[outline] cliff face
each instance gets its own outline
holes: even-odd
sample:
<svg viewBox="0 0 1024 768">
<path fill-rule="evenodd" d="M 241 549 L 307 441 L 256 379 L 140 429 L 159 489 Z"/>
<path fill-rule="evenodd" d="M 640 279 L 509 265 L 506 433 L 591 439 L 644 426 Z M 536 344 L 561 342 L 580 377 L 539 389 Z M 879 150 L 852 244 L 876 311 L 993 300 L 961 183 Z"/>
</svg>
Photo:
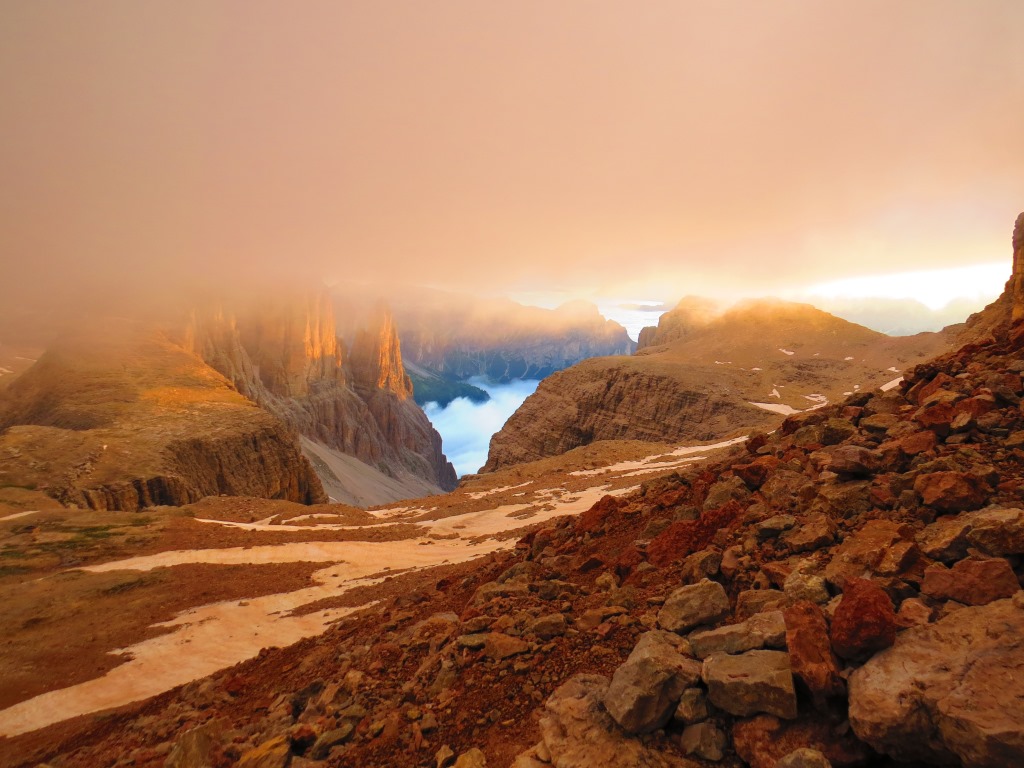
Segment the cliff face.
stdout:
<svg viewBox="0 0 1024 768">
<path fill-rule="evenodd" d="M 891 338 L 832 316 L 807 305 L 770 301 L 746 302 L 711 320 L 703 303 L 687 301 L 645 339 L 645 345 L 633 357 L 591 359 L 547 378 L 492 439 L 485 471 L 561 453 L 598 440 L 633 439 L 654 441 L 711 440 L 780 420 L 779 415 L 798 411 L 893 381 L 903 369 L 948 347 L 949 339 L 941 334 L 920 334 L 914 337 Z"/>
<path fill-rule="evenodd" d="M 453 383 L 481 375 L 499 384 L 518 379 L 540 379 L 589 357 L 630 354 L 636 347 L 622 326 L 602 317 L 595 306 L 584 302 L 572 302 L 554 310 L 523 306 L 506 299 L 481 299 L 471 296 L 422 290 L 381 296 L 392 307 L 399 330 L 404 360 L 419 377 Z M 366 298 L 338 295 L 339 315 L 366 313 Z M 345 338 L 353 337 L 349 330 Z"/>
<path fill-rule="evenodd" d="M 449 490 L 457 484 L 456 473 L 441 451 L 441 439 L 421 409 L 411 400 L 412 386 L 404 370 L 396 328 L 390 315 L 382 311 L 376 314 L 370 326 L 359 329 L 349 356 L 338 338 L 331 298 L 325 292 L 317 296 L 278 300 L 231 313 L 216 305 L 194 313 L 181 337 L 183 346 L 233 381 L 237 390 L 288 424 L 293 430 L 325 447 L 356 458 L 395 479 L 411 474 L 437 491 Z M 325 477 L 338 494 L 337 478 Z M 396 500 L 385 496 L 378 501 Z"/>
<path fill-rule="evenodd" d="M 284 425 L 234 391 L 224 378 L 153 331 L 128 331 L 108 327 L 81 333 L 53 347 L 5 391 L 0 406 L 0 472 L 5 486 L 40 491 L 67 505 L 130 511 L 157 504 L 180 505 L 223 493 L 314 503 L 327 501 L 320 482 Z"/>
</svg>

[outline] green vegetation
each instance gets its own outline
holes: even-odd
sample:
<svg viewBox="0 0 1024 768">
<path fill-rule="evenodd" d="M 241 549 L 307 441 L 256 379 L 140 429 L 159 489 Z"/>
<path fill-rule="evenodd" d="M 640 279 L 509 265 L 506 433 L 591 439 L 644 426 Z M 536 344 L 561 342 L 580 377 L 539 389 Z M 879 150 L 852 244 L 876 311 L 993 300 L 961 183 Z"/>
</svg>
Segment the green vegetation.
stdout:
<svg viewBox="0 0 1024 768">
<path fill-rule="evenodd" d="M 488 401 L 490 397 L 486 391 L 464 382 L 451 381 L 438 377 L 426 377 L 410 372 L 409 373 L 414 389 L 414 399 L 416 403 L 422 406 L 429 402 L 436 402 L 442 407 L 446 407 L 453 400 L 460 397 L 465 397 L 475 403 L 482 403 Z"/>
</svg>

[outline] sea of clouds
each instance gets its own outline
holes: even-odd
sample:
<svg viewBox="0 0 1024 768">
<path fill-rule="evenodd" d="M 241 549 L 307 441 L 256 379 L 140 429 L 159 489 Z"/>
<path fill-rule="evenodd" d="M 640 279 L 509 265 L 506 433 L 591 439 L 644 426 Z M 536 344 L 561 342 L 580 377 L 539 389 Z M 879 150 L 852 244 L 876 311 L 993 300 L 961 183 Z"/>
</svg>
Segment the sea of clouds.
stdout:
<svg viewBox="0 0 1024 768">
<path fill-rule="evenodd" d="M 519 380 L 506 384 L 495 384 L 482 377 L 474 377 L 468 382 L 486 391 L 490 396 L 490 401 L 475 404 L 466 398 L 456 398 L 445 409 L 432 402 L 425 405 L 423 410 L 442 437 L 444 451 L 459 475 L 477 472 L 486 461 L 490 439 L 540 383 L 536 380 Z"/>
</svg>

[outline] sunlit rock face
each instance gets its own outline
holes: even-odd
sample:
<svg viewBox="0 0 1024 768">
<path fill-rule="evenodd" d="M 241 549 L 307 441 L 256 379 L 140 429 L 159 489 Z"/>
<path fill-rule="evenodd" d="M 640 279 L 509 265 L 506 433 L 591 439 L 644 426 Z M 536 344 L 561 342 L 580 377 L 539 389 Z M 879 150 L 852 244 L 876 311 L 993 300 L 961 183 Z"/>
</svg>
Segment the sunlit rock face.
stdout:
<svg viewBox="0 0 1024 768">
<path fill-rule="evenodd" d="M 390 314 L 382 309 L 373 314 L 369 324 L 358 330 L 349 355 L 338 337 L 331 297 L 325 292 L 314 295 L 272 298 L 233 311 L 218 304 L 194 311 L 182 335 L 183 345 L 232 381 L 240 392 L 283 420 L 298 433 L 322 445 L 358 459 L 390 477 L 412 474 L 437 490 L 450 490 L 457 482 L 455 472 L 443 454 L 440 437 L 420 408 L 411 400 L 412 386 L 404 369 L 396 326 Z"/>
<path fill-rule="evenodd" d="M 1013 298 L 1012 320 L 1016 322 L 1024 319 L 1024 211 L 1016 219 L 1012 238 L 1013 252 L 1013 272 L 1008 285 L 1008 289 Z"/>
</svg>

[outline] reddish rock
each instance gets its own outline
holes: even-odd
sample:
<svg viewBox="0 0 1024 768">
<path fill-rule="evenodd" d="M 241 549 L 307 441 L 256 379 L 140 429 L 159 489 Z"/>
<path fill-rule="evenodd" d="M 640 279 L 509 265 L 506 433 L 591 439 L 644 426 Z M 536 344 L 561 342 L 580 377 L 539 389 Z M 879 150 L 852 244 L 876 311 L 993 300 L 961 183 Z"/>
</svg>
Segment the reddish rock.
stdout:
<svg viewBox="0 0 1024 768">
<path fill-rule="evenodd" d="M 916 564 L 921 554 L 913 541 L 913 531 L 910 527 L 887 520 L 870 520 L 858 531 L 847 536 L 843 543 L 833 551 L 832 561 L 825 568 L 826 581 L 839 588 L 843 588 L 847 579 L 862 575 L 866 572 L 896 575 Z"/>
<path fill-rule="evenodd" d="M 831 629 L 832 648 L 838 656 L 848 659 L 860 658 L 891 646 L 895 640 L 897 626 L 893 602 L 882 588 L 868 579 L 851 578 L 846 580 L 842 598 L 834 614 Z"/>
<path fill-rule="evenodd" d="M 652 564 L 661 567 L 685 558 L 693 552 L 707 547 L 718 532 L 731 527 L 736 521 L 742 508 L 737 501 L 731 501 L 718 509 L 703 512 L 697 520 L 677 521 L 652 540 L 647 547 L 647 558 Z"/>
<path fill-rule="evenodd" d="M 778 459 L 772 456 L 764 456 L 748 464 L 733 465 L 733 472 L 752 490 L 757 490 L 780 464 Z"/>
<path fill-rule="evenodd" d="M 1020 589 L 1020 585 L 1008 561 L 1002 558 L 994 558 L 985 560 L 969 559 L 961 560 L 950 569 L 939 563 L 934 564 L 925 570 L 921 592 L 929 596 L 941 599 L 950 599 L 969 605 L 985 605 L 995 600 L 1010 597 Z"/>
<path fill-rule="evenodd" d="M 983 394 L 965 399 L 955 404 L 955 410 L 958 415 L 966 415 L 974 419 L 978 418 L 996 408 L 996 401 L 994 396 L 990 394 Z"/>
<path fill-rule="evenodd" d="M 839 674 L 838 663 L 831 649 L 827 624 L 821 608 L 815 603 L 803 600 L 785 609 L 786 642 L 794 675 L 806 685 L 816 700 L 840 694 L 845 690 Z"/>
<path fill-rule="evenodd" d="M 913 456 L 933 450 L 937 444 L 937 439 L 935 433 L 929 430 L 922 430 L 902 437 L 895 441 L 901 451 L 908 456 Z"/>
<path fill-rule="evenodd" d="M 736 722 L 732 729 L 733 745 L 736 752 L 751 768 L 775 768 L 778 760 L 800 748 L 811 748 L 822 752 L 836 768 L 863 764 L 870 754 L 867 747 L 854 738 L 848 729 L 842 729 L 828 719 L 827 713 L 805 716 L 797 721 L 784 721 L 770 715 L 760 715 Z"/>
<path fill-rule="evenodd" d="M 577 530 L 584 532 L 596 533 L 603 529 L 609 517 L 618 512 L 619 508 L 619 501 L 611 495 L 605 495 L 589 509 L 582 513 L 578 519 Z"/>
<path fill-rule="evenodd" d="M 914 420 L 923 427 L 932 431 L 938 435 L 944 437 L 949 434 L 951 423 L 957 415 L 953 405 L 946 403 L 940 403 L 935 405 L 921 409 L 915 413 Z"/>
<path fill-rule="evenodd" d="M 635 547 L 631 547 L 624 552 L 615 562 L 613 567 L 616 574 L 620 580 L 624 580 L 630 576 L 639 564 L 645 561 L 645 555 Z"/>
<path fill-rule="evenodd" d="M 939 512 L 948 513 L 977 509 L 985 504 L 991 492 L 991 486 L 984 478 L 972 473 L 949 471 L 922 474 L 915 480 L 914 489 L 921 497 L 924 503 Z"/>
<path fill-rule="evenodd" d="M 877 468 L 879 463 L 879 457 L 875 452 L 863 447 L 854 445 L 842 445 L 832 453 L 827 469 L 842 475 L 865 476 L 872 474 Z"/>
<path fill-rule="evenodd" d="M 956 379 L 943 372 L 939 372 L 929 381 L 920 383 L 911 388 L 907 395 L 907 399 L 920 404 L 924 403 L 931 395 L 940 390 L 956 384 Z"/>
</svg>

